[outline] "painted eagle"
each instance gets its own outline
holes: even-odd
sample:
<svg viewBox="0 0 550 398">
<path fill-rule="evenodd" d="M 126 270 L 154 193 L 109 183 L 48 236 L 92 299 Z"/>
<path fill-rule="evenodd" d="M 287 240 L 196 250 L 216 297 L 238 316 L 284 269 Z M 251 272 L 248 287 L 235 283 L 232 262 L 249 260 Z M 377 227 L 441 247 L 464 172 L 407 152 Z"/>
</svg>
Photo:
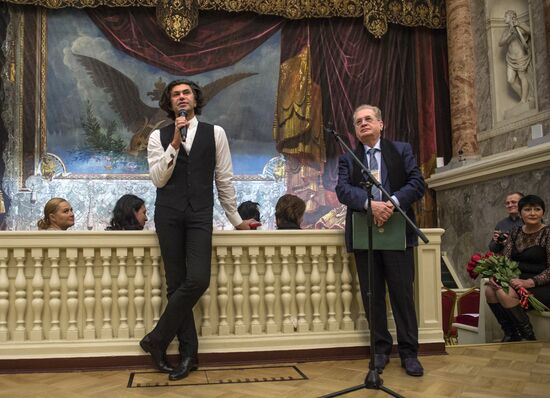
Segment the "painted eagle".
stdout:
<svg viewBox="0 0 550 398">
<path fill-rule="evenodd" d="M 95 58 L 77 54 L 73 54 L 78 61 L 82 64 L 96 86 L 101 88 L 111 96 L 109 103 L 114 111 L 118 114 L 124 124 L 133 134 L 128 147 L 128 153 L 135 155 L 146 150 L 149 136 L 153 130 L 163 127 L 173 122 L 166 116 L 166 112 L 158 107 L 151 107 L 144 103 L 140 98 L 138 87 L 131 79 L 115 68 Z M 204 106 L 215 96 L 229 86 L 241 80 L 257 74 L 258 73 L 235 73 L 216 80 L 202 87 L 204 98 Z M 166 85 L 160 77 L 154 84 L 154 89 L 146 94 L 153 100 L 159 100 Z"/>
</svg>

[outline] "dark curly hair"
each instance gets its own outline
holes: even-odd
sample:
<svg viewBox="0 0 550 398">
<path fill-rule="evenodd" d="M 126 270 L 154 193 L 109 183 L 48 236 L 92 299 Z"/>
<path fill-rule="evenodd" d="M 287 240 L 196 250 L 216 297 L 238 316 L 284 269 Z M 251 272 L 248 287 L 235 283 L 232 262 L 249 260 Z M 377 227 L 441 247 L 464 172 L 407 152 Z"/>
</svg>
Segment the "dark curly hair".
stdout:
<svg viewBox="0 0 550 398">
<path fill-rule="evenodd" d="M 118 199 L 113 210 L 113 216 L 106 230 L 141 230 L 144 228 L 138 222 L 134 213 L 137 211 L 144 205 L 144 201 L 140 198 L 131 194 L 126 194 Z"/>
<path fill-rule="evenodd" d="M 168 116 L 174 121 L 176 117 L 174 112 L 171 108 L 171 94 L 172 88 L 176 86 L 181 84 L 185 84 L 189 86 L 192 90 L 195 98 L 196 104 L 194 111 L 195 115 L 200 115 L 202 108 L 204 105 L 204 98 L 202 90 L 199 85 L 192 81 L 185 79 L 178 79 L 169 83 L 165 88 L 163 92 L 159 101 L 159 107 L 167 112 Z"/>
<path fill-rule="evenodd" d="M 256 221 L 260 222 L 260 218 L 259 203 L 250 201 L 245 201 L 239 205 L 237 210 L 239 214 L 243 220 L 251 219 L 255 219 Z"/>
</svg>

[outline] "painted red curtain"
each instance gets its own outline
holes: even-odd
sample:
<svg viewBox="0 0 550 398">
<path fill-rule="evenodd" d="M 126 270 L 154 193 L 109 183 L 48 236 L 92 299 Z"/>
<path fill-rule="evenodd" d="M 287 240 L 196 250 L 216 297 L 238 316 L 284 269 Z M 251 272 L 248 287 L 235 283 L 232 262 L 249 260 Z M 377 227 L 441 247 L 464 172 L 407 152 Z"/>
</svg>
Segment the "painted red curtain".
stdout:
<svg viewBox="0 0 550 398">
<path fill-rule="evenodd" d="M 188 35 L 183 43 L 178 43 L 169 39 L 157 24 L 154 8 L 115 8 L 101 7 L 86 9 L 90 17 L 114 46 L 132 56 L 172 74 L 188 76 L 233 65 L 258 47 L 280 29 L 284 21 L 281 17 L 262 16 L 250 13 L 230 14 L 217 12 L 201 13 L 199 17 L 199 26 Z"/>
</svg>

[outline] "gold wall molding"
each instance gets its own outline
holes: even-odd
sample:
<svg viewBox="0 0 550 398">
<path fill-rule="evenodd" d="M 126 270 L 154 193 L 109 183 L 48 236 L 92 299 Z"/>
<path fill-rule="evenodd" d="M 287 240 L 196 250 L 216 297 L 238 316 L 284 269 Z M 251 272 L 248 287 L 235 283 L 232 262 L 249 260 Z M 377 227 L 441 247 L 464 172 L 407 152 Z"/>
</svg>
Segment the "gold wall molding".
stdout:
<svg viewBox="0 0 550 398">
<path fill-rule="evenodd" d="M 370 33 L 379 38 L 386 33 L 388 23 L 393 23 L 411 27 L 422 26 L 430 28 L 445 28 L 445 0 L 5 0 L 9 3 L 24 5 L 35 5 L 53 9 L 70 7 L 81 8 L 104 6 L 115 7 L 157 7 L 157 21 L 171 39 L 180 42 L 192 28 L 197 16 L 197 4 L 199 10 L 214 10 L 232 12 L 254 12 L 259 14 L 280 16 L 290 19 L 322 18 L 337 17 L 363 17 L 364 24 Z"/>
</svg>

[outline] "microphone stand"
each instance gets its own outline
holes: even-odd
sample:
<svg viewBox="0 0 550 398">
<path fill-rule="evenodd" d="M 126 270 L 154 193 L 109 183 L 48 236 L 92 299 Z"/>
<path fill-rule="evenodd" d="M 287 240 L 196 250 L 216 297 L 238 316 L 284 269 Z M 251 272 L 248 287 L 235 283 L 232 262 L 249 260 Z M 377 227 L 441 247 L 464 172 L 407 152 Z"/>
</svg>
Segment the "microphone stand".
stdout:
<svg viewBox="0 0 550 398">
<path fill-rule="evenodd" d="M 364 383 L 359 385 L 325 395 L 319 398 L 331 398 L 346 394 L 363 388 L 370 389 L 381 390 L 389 395 L 399 398 L 404 398 L 403 396 L 384 386 L 383 381 L 374 366 L 375 348 L 372 341 L 374 333 L 375 320 L 373 316 L 372 300 L 373 292 L 373 287 L 372 268 L 374 264 L 373 243 L 373 223 L 372 202 L 373 198 L 372 189 L 373 185 L 377 187 L 383 195 L 382 198 L 387 198 L 404 217 L 407 222 L 414 230 L 424 243 L 428 243 L 427 237 L 413 222 L 397 204 L 380 182 L 375 179 L 370 171 L 361 161 L 347 144 L 343 140 L 341 136 L 332 129 L 326 128 L 324 129 L 334 135 L 344 151 L 349 153 L 352 157 L 356 165 L 360 168 L 365 180 L 361 185 L 367 192 L 368 199 L 367 203 L 368 257 L 367 255 L 368 283 L 367 289 L 368 305 L 369 334 L 370 344 L 370 357 L 369 370 Z"/>
</svg>

